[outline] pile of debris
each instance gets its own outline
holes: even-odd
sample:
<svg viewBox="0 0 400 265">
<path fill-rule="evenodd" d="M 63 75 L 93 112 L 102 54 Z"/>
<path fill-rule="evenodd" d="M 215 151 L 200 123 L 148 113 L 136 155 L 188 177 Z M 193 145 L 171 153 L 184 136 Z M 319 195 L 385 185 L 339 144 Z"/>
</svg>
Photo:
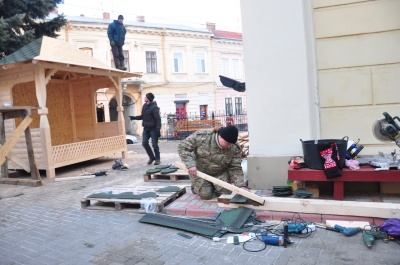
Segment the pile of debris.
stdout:
<svg viewBox="0 0 400 265">
<path fill-rule="evenodd" d="M 249 137 L 248 132 L 242 132 L 244 133 L 239 133 L 238 139 L 238 143 L 241 147 L 242 151 L 242 157 L 246 159 L 249 153 Z"/>
</svg>

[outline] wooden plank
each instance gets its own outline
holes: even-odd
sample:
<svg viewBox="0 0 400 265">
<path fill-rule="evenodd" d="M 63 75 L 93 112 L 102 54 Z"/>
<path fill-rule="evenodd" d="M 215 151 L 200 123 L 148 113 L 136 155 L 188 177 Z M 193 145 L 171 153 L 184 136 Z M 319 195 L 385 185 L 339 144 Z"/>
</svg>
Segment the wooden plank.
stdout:
<svg viewBox="0 0 400 265">
<path fill-rule="evenodd" d="M 265 200 L 265 199 L 248 191 L 218 179 L 199 171 L 197 171 L 197 176 L 211 182 L 227 189 L 233 192 L 237 193 L 255 201 L 261 204 L 264 204 Z M 176 166 L 181 169 L 186 171 L 187 173 L 187 168 L 181 163 L 176 161 L 175 166 Z"/>
<path fill-rule="evenodd" d="M 84 176 L 79 176 L 67 177 L 55 178 L 54 181 L 61 181 L 73 180 L 88 179 L 97 177 L 94 175 L 82 175 Z"/>
<path fill-rule="evenodd" d="M 30 173 L 31 171 L 28 163 L 27 163 L 16 155 L 14 152 L 10 151 L 8 155 L 6 155 L 6 158 L 13 162 L 19 166 L 27 172 Z M 2 147 L 1 143 L 0 145 L 0 149 Z"/>
<path fill-rule="evenodd" d="M 400 216 L 400 204 L 393 203 L 371 202 L 343 201 L 328 200 L 308 199 L 289 198 L 265 197 L 264 199 L 268 200 L 268 204 L 260 206 L 246 205 L 246 207 L 262 211 L 281 211 L 297 213 L 310 213 L 349 216 L 372 217 L 381 218 L 392 218 L 395 216 Z M 219 203 L 218 207 L 238 208 L 244 204 L 232 204 L 234 203 L 227 204 Z M 224 195 L 228 197 L 233 195 Z"/>
<path fill-rule="evenodd" d="M 28 116 L 24 118 L 20 124 L 16 129 L 9 139 L 8 139 L 0 150 L 0 164 L 4 163 L 6 159 L 6 155 L 8 155 L 12 148 L 17 142 L 21 134 L 22 134 L 32 121 L 32 117 Z"/>
</svg>

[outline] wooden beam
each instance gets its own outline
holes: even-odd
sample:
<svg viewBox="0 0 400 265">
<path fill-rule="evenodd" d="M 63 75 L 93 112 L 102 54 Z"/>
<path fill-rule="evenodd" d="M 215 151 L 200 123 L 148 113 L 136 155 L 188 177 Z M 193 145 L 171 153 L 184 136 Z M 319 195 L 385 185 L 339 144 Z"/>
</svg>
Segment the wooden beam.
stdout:
<svg viewBox="0 0 400 265">
<path fill-rule="evenodd" d="M 218 185 L 238 194 L 242 195 L 263 205 L 265 201 L 265 198 L 261 197 L 246 190 L 235 186 L 233 185 L 218 179 L 199 171 L 197 171 L 197 177 L 199 177 Z M 188 171 L 184 164 L 177 162 L 174 164 L 179 168 L 187 172 Z"/>
<path fill-rule="evenodd" d="M 266 200 L 268 200 L 268 204 L 257 206 L 232 203 L 229 204 L 219 203 L 218 207 L 236 208 L 245 206 L 256 210 L 265 211 L 291 212 L 296 213 L 303 213 L 324 214 L 331 215 L 354 216 L 365 217 L 388 218 L 392 218 L 396 216 L 400 216 L 400 204 L 396 203 L 370 202 L 345 201 L 310 199 L 289 198 L 271 197 L 262 197 Z M 219 197 L 230 198 L 234 196 L 231 195 L 223 195 Z"/>
<path fill-rule="evenodd" d="M 30 173 L 31 171 L 29 165 L 23 160 L 17 156 L 17 155 L 10 151 L 8 155 L 6 155 L 6 159 L 7 158 L 19 166 L 27 172 Z M 3 145 L 0 144 L 0 148 L 2 148 Z"/>
<path fill-rule="evenodd" d="M 17 142 L 20 137 L 20 136 L 30 124 L 32 121 L 32 117 L 28 116 L 24 118 L 20 124 L 16 129 L 9 139 L 7 139 L 5 143 L 1 149 L 0 150 L 0 164 L 4 163 L 6 159 L 6 155 L 8 155 L 12 148 Z"/>
</svg>

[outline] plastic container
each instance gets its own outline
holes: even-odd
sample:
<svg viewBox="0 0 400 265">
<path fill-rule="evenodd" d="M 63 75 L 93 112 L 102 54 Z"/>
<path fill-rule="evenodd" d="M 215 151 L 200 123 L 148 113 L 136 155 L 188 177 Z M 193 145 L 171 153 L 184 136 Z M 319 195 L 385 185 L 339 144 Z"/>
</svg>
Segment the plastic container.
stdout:
<svg viewBox="0 0 400 265">
<path fill-rule="evenodd" d="M 318 148 L 318 144 L 326 144 L 336 142 L 338 148 L 340 159 L 339 164 L 341 168 L 345 167 L 346 156 L 348 137 L 346 136 L 341 139 L 327 139 L 311 140 L 303 141 L 301 138 L 303 153 L 303 157 L 307 168 L 314 169 L 323 170 L 324 168 Z"/>
</svg>

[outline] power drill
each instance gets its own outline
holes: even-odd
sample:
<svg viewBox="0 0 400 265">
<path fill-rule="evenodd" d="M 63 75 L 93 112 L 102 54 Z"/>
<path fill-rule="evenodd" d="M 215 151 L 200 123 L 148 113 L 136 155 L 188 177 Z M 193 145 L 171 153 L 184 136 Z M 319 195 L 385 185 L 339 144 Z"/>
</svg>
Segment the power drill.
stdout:
<svg viewBox="0 0 400 265">
<path fill-rule="evenodd" d="M 335 224 L 337 225 L 334 225 L 334 228 L 338 230 L 346 236 L 352 236 L 360 232 L 361 230 L 361 228 L 349 228 L 343 227 L 339 225 Z"/>
<path fill-rule="evenodd" d="M 363 230 L 363 240 L 366 245 L 368 248 L 372 248 L 372 244 L 373 245 L 375 241 L 375 236 L 371 233 L 373 232 Z"/>
</svg>

